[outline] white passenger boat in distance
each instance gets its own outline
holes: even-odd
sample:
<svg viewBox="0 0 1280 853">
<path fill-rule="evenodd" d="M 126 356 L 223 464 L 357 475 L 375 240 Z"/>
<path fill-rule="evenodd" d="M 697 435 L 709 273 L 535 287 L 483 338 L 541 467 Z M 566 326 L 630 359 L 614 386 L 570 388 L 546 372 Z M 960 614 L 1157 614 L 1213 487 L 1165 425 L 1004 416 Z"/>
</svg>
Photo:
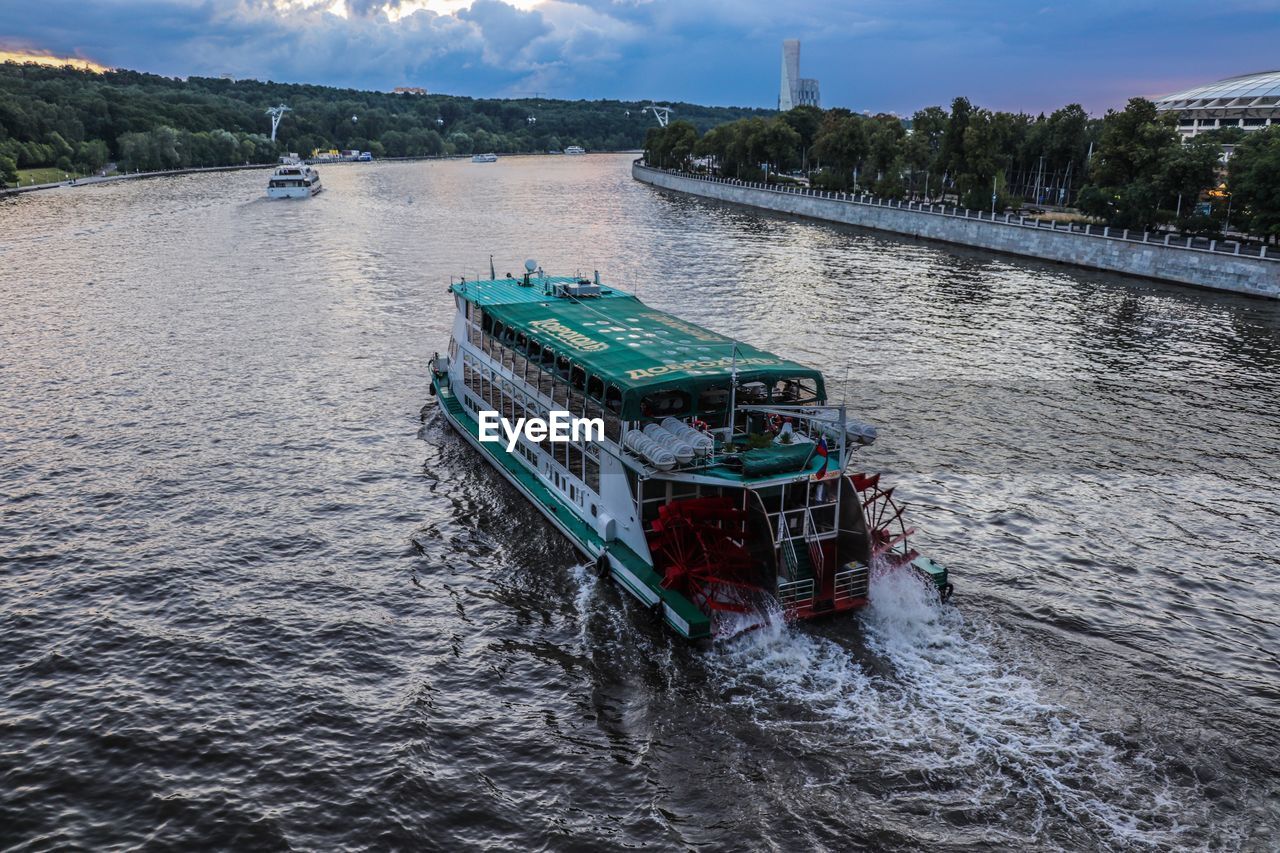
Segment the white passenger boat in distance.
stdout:
<svg viewBox="0 0 1280 853">
<path fill-rule="evenodd" d="M 498 158 L 496 154 L 489 152 L 491 153 L 474 154 L 472 158 L 472 163 L 489 163 L 496 162 Z"/>
<path fill-rule="evenodd" d="M 584 148 L 574 145 L 564 148 L 564 154 L 569 155 L 582 155 L 586 153 Z"/>
<path fill-rule="evenodd" d="M 320 192 L 322 188 L 319 172 L 307 164 L 294 163 L 280 165 L 275 169 L 269 181 L 267 192 L 268 198 L 307 198 Z"/>
</svg>

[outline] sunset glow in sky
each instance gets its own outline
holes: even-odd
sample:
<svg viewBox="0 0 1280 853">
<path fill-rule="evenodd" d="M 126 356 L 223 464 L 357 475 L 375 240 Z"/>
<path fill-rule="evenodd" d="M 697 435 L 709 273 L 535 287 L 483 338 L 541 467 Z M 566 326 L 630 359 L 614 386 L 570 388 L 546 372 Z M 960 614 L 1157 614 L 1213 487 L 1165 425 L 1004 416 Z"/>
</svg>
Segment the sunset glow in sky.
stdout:
<svg viewBox="0 0 1280 853">
<path fill-rule="evenodd" d="M 0 48 L 0 62 L 12 61 L 22 63 L 32 63 L 60 67 L 70 65 L 75 67 L 100 73 L 107 70 L 107 67 L 88 59 L 66 56 L 56 56 L 44 51 Z"/>
<path fill-rule="evenodd" d="M 1076 101 L 1097 114 L 1135 95 L 1157 95 L 1202 82 L 1280 66 L 1280 0 L 1223 0 L 1219 2 L 1090 0 L 1039 5 L 1011 0 L 818 0 L 786 4 L 763 0 L 44 0 L 38 3 L 6 3 L 0 50 L 29 52 L 175 76 L 220 75 L 387 90 L 402 85 L 461 95 L 645 99 L 774 107 L 783 37 L 802 39 L 802 74 L 820 79 L 824 106 L 905 113 L 964 94 L 985 107 L 1036 112 Z"/>
</svg>

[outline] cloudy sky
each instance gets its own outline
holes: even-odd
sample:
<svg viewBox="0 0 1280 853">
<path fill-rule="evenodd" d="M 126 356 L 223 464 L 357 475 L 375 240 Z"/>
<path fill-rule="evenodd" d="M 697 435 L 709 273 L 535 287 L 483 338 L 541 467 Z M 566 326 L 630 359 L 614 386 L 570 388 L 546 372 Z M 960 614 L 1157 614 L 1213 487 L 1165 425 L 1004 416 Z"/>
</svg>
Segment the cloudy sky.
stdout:
<svg viewBox="0 0 1280 853">
<path fill-rule="evenodd" d="M 773 107 L 777 96 L 781 38 L 802 39 L 801 73 L 819 78 L 824 105 L 906 113 L 963 94 L 985 106 L 1036 112 L 1076 101 L 1098 113 L 1136 94 L 1158 94 L 1236 74 L 1280 68 L 1280 0 L 810 0 L 346 0 L 0 0 L 0 52 L 38 52 L 177 76 L 218 74 L 386 90 L 401 84 L 472 96 L 508 96 L 539 92 L 551 97 L 679 100 L 711 104 Z"/>
</svg>

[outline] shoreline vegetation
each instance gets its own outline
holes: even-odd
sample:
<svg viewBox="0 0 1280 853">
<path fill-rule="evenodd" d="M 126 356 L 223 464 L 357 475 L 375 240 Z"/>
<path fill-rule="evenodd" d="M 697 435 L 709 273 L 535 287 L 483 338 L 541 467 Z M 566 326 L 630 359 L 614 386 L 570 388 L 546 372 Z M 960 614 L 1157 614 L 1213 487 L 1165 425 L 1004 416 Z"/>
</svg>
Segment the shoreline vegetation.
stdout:
<svg viewBox="0 0 1280 853">
<path fill-rule="evenodd" d="M 321 86 L 197 77 L 179 79 L 125 70 L 98 72 L 76 68 L 0 62 L 0 189 L 20 183 L 18 170 L 50 168 L 65 174 L 95 175 L 114 162 L 121 172 L 156 172 L 247 164 L 269 165 L 290 152 L 309 158 L 316 151 L 349 150 L 369 151 L 376 160 L 409 157 L 464 156 L 485 152 L 538 153 L 578 145 L 589 151 L 638 150 L 653 119 L 641 103 L 611 100 L 573 101 L 540 98 L 479 99 L 447 95 L 374 92 Z M 676 113 L 702 130 L 745 117 L 771 115 L 773 110 L 680 104 L 671 104 Z M 267 109 L 282 104 L 289 106 L 272 141 Z"/>
<path fill-rule="evenodd" d="M 703 131 L 681 120 L 649 131 L 644 144 L 646 164 L 764 184 L 800 184 L 822 190 L 871 194 L 885 199 L 954 204 L 975 210 L 1077 213 L 1093 222 L 1120 229 L 1154 230 L 1164 227 L 1188 235 L 1215 238 L 1242 232 L 1274 245 L 1280 237 L 1280 127 L 1254 131 L 1226 128 L 1181 140 L 1175 113 L 1159 113 L 1151 101 L 1134 97 L 1125 108 L 1093 119 L 1076 103 L 1039 116 L 985 110 L 957 97 L 948 111 L 939 106 L 924 107 L 907 120 L 891 114 L 859 115 L 841 108 L 798 107 L 770 118 L 749 117 Z"/>
</svg>

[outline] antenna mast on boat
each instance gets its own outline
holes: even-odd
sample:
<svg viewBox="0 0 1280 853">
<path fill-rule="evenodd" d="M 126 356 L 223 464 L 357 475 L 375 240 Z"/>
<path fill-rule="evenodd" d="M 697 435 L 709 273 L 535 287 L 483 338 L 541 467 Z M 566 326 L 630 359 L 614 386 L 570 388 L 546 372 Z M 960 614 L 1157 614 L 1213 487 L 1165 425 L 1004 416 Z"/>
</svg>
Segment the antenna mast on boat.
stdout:
<svg viewBox="0 0 1280 853">
<path fill-rule="evenodd" d="M 728 415 L 728 433 L 726 437 L 726 442 L 732 445 L 735 427 L 736 390 L 738 374 L 736 364 L 737 351 L 738 347 L 735 341 L 732 348 L 731 367 L 731 378 L 730 397 Z"/>
</svg>

